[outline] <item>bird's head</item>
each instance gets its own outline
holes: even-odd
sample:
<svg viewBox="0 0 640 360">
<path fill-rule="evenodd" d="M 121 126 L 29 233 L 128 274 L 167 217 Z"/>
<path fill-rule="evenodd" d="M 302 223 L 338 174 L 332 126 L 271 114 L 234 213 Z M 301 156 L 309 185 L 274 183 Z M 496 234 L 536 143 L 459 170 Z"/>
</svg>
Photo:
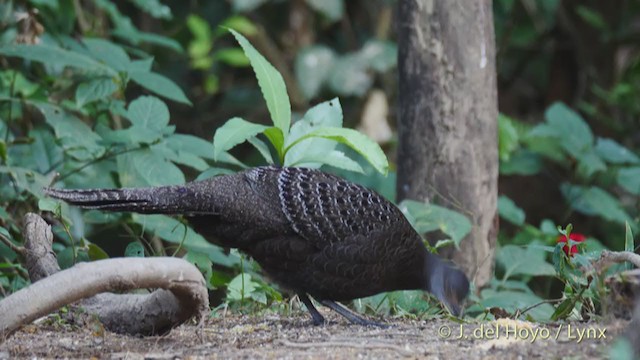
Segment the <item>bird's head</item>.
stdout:
<svg viewBox="0 0 640 360">
<path fill-rule="evenodd" d="M 460 316 L 463 303 L 469 292 L 469 281 L 463 272 L 450 263 L 441 260 L 434 255 L 430 260 L 426 262 L 424 269 L 427 281 L 427 290 L 437 297 L 454 316 Z"/>
</svg>

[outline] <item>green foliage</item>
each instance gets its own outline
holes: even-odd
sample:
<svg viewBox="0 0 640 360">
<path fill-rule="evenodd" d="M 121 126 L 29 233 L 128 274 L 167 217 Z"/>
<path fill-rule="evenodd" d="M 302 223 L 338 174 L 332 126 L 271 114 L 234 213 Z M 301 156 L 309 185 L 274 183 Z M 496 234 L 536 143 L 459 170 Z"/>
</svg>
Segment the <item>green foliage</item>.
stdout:
<svg viewBox="0 0 640 360">
<path fill-rule="evenodd" d="M 125 249 L 125 254 L 124 252 L 125 257 L 143 257 L 145 256 L 145 252 L 144 247 L 142 243 L 138 241 L 134 241 L 134 242 L 129 243 Z"/>
<path fill-rule="evenodd" d="M 506 195 L 501 195 L 498 199 L 498 209 L 500 217 L 512 223 L 512 224 L 520 226 L 524 225 L 526 215 L 524 211 L 520 208 L 510 199 Z"/>
<path fill-rule="evenodd" d="M 383 73 L 396 66 L 397 48 L 395 44 L 387 41 L 371 40 L 364 44 L 360 50 L 342 55 L 338 55 L 334 50 L 322 45 L 314 45 L 303 49 L 298 53 L 295 63 L 295 72 L 298 82 L 305 97 L 310 99 L 315 97 L 325 88 L 339 95 L 346 96 L 362 96 L 373 86 L 373 79 L 371 72 Z"/>
<path fill-rule="evenodd" d="M 573 210 L 589 216 L 597 216 L 604 219 L 622 224 L 631 219 L 629 209 L 624 207 L 621 202 L 606 189 L 612 187 L 609 177 L 614 176 L 618 185 L 632 194 L 637 194 L 639 190 L 637 165 L 639 160 L 638 156 L 614 140 L 607 138 L 595 137 L 583 117 L 563 104 L 555 103 L 545 113 L 545 122 L 534 127 L 530 128 L 518 124 L 516 120 L 504 118 L 501 133 L 501 174 L 535 175 L 542 169 L 545 161 L 567 168 L 574 173 L 573 181 L 588 182 L 591 186 L 573 184 L 568 181 L 561 183 L 559 187 L 566 202 Z M 519 126 L 523 127 L 520 131 L 516 130 Z M 507 204 L 503 201 L 503 209 Z"/>
<path fill-rule="evenodd" d="M 167 77 L 153 71 L 153 57 L 143 52 L 111 40 L 86 36 L 76 41 L 63 32 L 56 37 L 43 37 L 38 45 L 13 44 L 13 39 L 4 39 L 0 44 L 0 54 L 8 60 L 23 64 L 22 71 L 0 69 L 2 85 L 0 111 L 2 143 L 0 171 L 1 206 L 14 209 L 18 206 L 54 212 L 62 221 L 64 227 L 53 229 L 62 242 L 54 245 L 61 267 L 66 268 L 76 262 L 108 258 L 108 254 L 101 246 L 86 239 L 95 227 L 118 220 L 118 225 L 133 234 L 157 236 L 192 258 L 198 254 L 223 266 L 234 267 L 239 261 L 204 239 L 187 226 L 175 219 L 161 215 L 120 217 L 89 212 L 82 213 L 43 197 L 42 188 L 53 184 L 62 187 L 99 187 L 146 186 L 185 183 L 185 168 L 201 171 L 209 170 L 214 154 L 213 144 L 194 136 L 175 133 L 175 126 L 169 124 L 170 114 L 167 104 L 158 97 L 142 95 L 125 102 L 127 88 L 135 82 L 141 89 L 181 103 L 191 104 L 182 89 Z M 98 1 L 97 5 L 116 19 L 114 33 L 138 36 L 138 40 L 169 45 L 173 40 L 139 32 L 110 2 Z M 17 225 L 22 221 L 3 210 L 0 214 L 2 222 L 11 225 L 6 229 L 15 234 L 21 233 Z M 125 256 L 144 256 L 145 248 L 141 241 L 132 241 L 124 251 Z M 170 8 L 154 6 L 151 15 L 163 19 L 171 16 Z M 234 157 L 218 153 L 221 163 L 241 165 Z M 3 280 L 20 278 L 20 273 L 8 273 L 0 275 Z M 4 259 L 13 260 L 15 255 L 2 254 Z M 149 4 L 138 2 L 139 6 L 146 11 Z M 33 120 L 26 117 L 27 112 L 35 114 Z"/>
<path fill-rule="evenodd" d="M 219 88 L 219 75 L 214 71 L 220 64 L 224 64 L 234 67 L 245 67 L 250 65 L 249 61 L 242 50 L 236 47 L 227 47 L 213 50 L 215 46 L 219 41 L 224 32 L 220 31 L 213 31 L 209 23 L 198 15 L 192 14 L 187 18 L 187 26 L 194 37 L 188 45 L 188 53 L 191 59 L 191 64 L 192 68 L 202 71 L 203 75 L 203 80 L 202 85 L 205 93 L 212 95 L 218 92 Z M 229 28 L 234 29 L 246 35 L 252 35 L 256 33 L 257 29 L 250 20 L 242 16 L 235 15 L 228 18 L 220 25 Z"/>
<path fill-rule="evenodd" d="M 449 236 L 455 246 L 458 247 L 463 238 L 471 231 L 472 225 L 466 216 L 443 207 L 432 204 L 427 204 L 411 200 L 405 200 L 398 205 L 405 216 L 412 224 L 418 233 L 424 233 L 438 230 Z M 447 245 L 451 242 L 442 239 L 435 244 L 435 249 Z"/>
<path fill-rule="evenodd" d="M 230 29 L 230 31 L 239 43 L 247 56 L 254 71 L 271 116 L 272 121 L 275 127 L 279 130 L 283 136 L 288 133 L 291 121 L 291 106 L 284 81 L 279 72 L 249 43 L 247 39 L 235 30 Z"/>
<path fill-rule="evenodd" d="M 316 105 L 291 127 L 291 107 L 283 78 L 277 70 L 259 53 L 255 49 L 243 35 L 231 29 L 230 31 L 240 44 L 250 61 L 271 117 L 273 127 L 252 123 L 240 118 L 232 118 L 216 131 L 214 138 L 215 155 L 225 151 L 247 140 L 257 149 L 267 162 L 290 166 L 294 165 L 316 167 L 327 165 L 343 169 L 361 171 L 361 167 L 342 152 L 333 150 L 337 143 L 344 144 L 362 155 L 376 170 L 385 175 L 388 171 L 388 160 L 379 145 L 358 131 L 342 128 L 342 110 L 338 99 Z M 269 148 L 256 135 L 264 135 L 277 154 L 277 162 L 272 157 Z"/>
</svg>

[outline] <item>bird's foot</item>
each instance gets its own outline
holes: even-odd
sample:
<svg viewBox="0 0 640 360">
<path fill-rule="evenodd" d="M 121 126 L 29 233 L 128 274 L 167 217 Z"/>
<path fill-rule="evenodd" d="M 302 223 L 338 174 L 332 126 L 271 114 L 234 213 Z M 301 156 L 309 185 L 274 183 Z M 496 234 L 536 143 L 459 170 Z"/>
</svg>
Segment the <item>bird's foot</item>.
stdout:
<svg viewBox="0 0 640 360">
<path fill-rule="evenodd" d="M 348 319 L 351 323 L 363 326 L 368 326 L 382 328 L 389 328 L 389 325 L 379 323 L 365 319 L 358 315 L 350 311 L 339 304 L 333 301 L 329 300 L 322 300 L 321 303 L 326 306 L 335 311 L 339 314 Z"/>
<path fill-rule="evenodd" d="M 320 314 L 306 294 L 298 294 L 298 296 L 303 303 L 306 307 L 310 314 L 312 318 L 312 322 L 314 326 L 326 325 L 326 321 L 324 317 Z"/>
</svg>

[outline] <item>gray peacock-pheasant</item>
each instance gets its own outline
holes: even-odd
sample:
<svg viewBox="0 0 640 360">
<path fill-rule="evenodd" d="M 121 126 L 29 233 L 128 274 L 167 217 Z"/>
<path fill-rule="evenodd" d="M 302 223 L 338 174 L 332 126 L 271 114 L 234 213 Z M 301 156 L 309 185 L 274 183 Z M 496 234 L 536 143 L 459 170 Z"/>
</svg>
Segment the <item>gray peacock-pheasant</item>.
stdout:
<svg viewBox="0 0 640 360">
<path fill-rule="evenodd" d="M 239 249 L 255 259 L 270 278 L 283 287 L 296 293 L 307 307 L 316 325 L 326 321 L 310 301 L 309 296 L 355 323 L 363 325 L 373 324 L 336 303 L 394 290 L 420 289 L 431 292 L 455 315 L 459 315 L 463 301 L 469 290 L 469 283 L 463 272 L 427 251 L 420 237 L 397 207 L 373 191 L 335 176 L 316 170 L 301 168 L 259 167 L 246 171 L 175 186 L 123 189 L 104 189 L 68 190 L 47 188 L 44 192 L 53 197 L 84 208 L 152 214 L 182 214 L 208 240 L 220 246 Z"/>
</svg>

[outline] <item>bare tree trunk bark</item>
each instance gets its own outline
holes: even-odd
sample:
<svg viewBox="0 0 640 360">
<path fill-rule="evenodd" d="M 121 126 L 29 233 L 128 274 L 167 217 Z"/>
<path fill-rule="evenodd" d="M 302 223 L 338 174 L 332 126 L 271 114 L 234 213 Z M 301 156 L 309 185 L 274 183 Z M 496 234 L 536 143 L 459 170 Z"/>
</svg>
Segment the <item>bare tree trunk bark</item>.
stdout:
<svg viewBox="0 0 640 360">
<path fill-rule="evenodd" d="M 448 254 L 479 287 L 491 279 L 493 268 L 493 255 L 498 226 L 497 209 L 498 144 L 497 137 L 497 98 L 492 0 L 400 0 L 398 13 L 400 93 L 398 169 L 397 195 L 400 200 L 406 198 L 443 205 L 463 213 L 469 217 L 473 225 L 471 233 L 461 242 L 459 251 Z"/>
</svg>

